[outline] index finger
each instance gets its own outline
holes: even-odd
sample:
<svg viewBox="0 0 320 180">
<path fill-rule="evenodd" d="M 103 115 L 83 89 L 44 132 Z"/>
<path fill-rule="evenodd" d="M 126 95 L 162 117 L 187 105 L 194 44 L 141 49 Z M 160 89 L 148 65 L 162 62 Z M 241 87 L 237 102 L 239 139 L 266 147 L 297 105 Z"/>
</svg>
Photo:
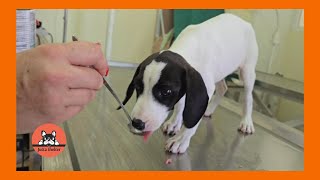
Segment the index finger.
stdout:
<svg viewBox="0 0 320 180">
<path fill-rule="evenodd" d="M 75 41 L 77 42 L 72 42 L 65 44 L 65 48 L 67 52 L 67 58 L 72 65 L 85 66 L 90 66 L 97 70 L 102 76 L 104 76 L 108 67 L 107 61 L 103 55 L 100 44 L 87 42 L 79 41 Z"/>
</svg>

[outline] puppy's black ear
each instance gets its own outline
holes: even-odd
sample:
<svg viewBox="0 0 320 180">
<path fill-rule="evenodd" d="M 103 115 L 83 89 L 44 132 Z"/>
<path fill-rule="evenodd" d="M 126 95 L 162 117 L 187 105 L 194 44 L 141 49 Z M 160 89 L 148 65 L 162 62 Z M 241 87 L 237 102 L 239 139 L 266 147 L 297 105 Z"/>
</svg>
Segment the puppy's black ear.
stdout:
<svg viewBox="0 0 320 180">
<path fill-rule="evenodd" d="M 146 66 L 151 63 L 151 61 L 155 59 L 159 54 L 159 52 L 158 52 L 156 53 L 155 53 L 146 58 L 138 67 L 127 89 L 126 96 L 123 102 L 123 106 L 124 105 L 128 102 L 132 95 L 135 89 L 135 80 L 137 77 L 139 75 L 139 78 L 141 78 L 144 76 L 142 75 L 140 76 L 139 74 L 142 73 L 143 73 Z M 121 107 L 120 105 L 117 109 L 117 110 L 121 109 Z"/>
<path fill-rule="evenodd" d="M 132 79 L 132 80 L 129 85 L 126 92 L 126 96 L 122 104 L 125 105 L 131 97 L 135 89 L 135 85 L 134 83 L 135 79 L 139 73 L 140 71 L 141 63 L 136 70 L 136 71 Z M 117 110 L 121 109 L 121 107 L 120 105 L 117 109 Z"/>
<path fill-rule="evenodd" d="M 52 134 L 53 138 L 54 137 L 56 136 L 56 132 L 53 130 L 51 134 Z"/>
<path fill-rule="evenodd" d="M 185 107 L 183 113 L 183 121 L 186 128 L 191 128 L 195 126 L 199 121 L 202 117 L 207 107 L 209 98 L 208 96 L 206 87 L 204 82 L 199 72 L 194 69 L 191 67 L 186 70 L 185 79 L 186 94 Z"/>
</svg>

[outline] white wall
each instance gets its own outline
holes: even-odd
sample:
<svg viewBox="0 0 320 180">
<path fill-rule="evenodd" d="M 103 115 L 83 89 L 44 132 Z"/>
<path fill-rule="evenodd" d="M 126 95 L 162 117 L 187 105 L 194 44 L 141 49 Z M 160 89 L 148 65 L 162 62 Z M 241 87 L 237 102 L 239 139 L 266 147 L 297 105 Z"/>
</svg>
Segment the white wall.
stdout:
<svg viewBox="0 0 320 180">
<path fill-rule="evenodd" d="M 273 34 L 276 29 L 276 14 L 275 10 L 252 10 L 231 9 L 225 11 L 231 13 L 238 15 L 252 24 L 256 32 L 257 39 L 259 46 L 259 58 L 257 66 L 257 71 L 268 72 L 273 74 L 277 72 L 284 75 L 284 77 L 302 82 L 304 82 L 304 28 L 298 26 L 301 10 L 279 10 L 279 44 L 274 49 L 274 56 L 272 56 L 273 42 Z M 276 116 L 279 120 L 284 121 L 299 119 L 303 119 L 304 113 L 304 104 L 297 103 L 281 98 L 279 102 L 279 107 Z M 270 69 L 269 66 L 270 61 L 271 63 Z"/>
<path fill-rule="evenodd" d="M 300 14 L 301 10 L 295 10 L 291 9 L 283 10 L 279 10 L 279 43 L 273 50 L 273 36 L 276 29 L 277 21 L 276 10 L 258 10 L 236 9 L 230 9 L 225 12 L 236 14 L 246 20 L 252 24 L 256 32 L 257 39 L 259 46 L 259 60 L 257 66 L 257 70 L 264 72 L 268 72 L 273 74 L 277 72 L 284 75 L 285 77 L 303 82 L 304 80 L 304 32 L 303 28 L 297 28 L 298 18 Z M 271 62 L 270 69 L 269 67 L 270 61 Z"/>
<path fill-rule="evenodd" d="M 142 62 L 145 58 L 151 54 L 155 34 L 156 24 L 156 10 L 117 10 L 115 20 L 114 36 L 113 39 L 114 43 L 113 44 L 112 59 L 116 61 L 138 63 Z"/>
<path fill-rule="evenodd" d="M 45 10 L 36 10 L 36 19 L 42 21 L 43 27 L 44 27 L 52 34 L 54 38 L 54 42 L 62 42 L 63 30 L 63 10 L 47 10 L 43 9 Z"/>
<path fill-rule="evenodd" d="M 156 24 L 156 10 L 152 9 L 147 10 L 116 10 L 115 21 L 113 35 L 113 40 L 111 56 L 111 60 L 132 63 L 138 63 L 145 59 L 149 55 L 151 54 Z M 89 41 L 101 43 L 105 54 L 105 47 L 108 22 L 109 10 L 85 10 L 71 9 L 69 11 L 67 41 L 71 41 L 71 36 L 76 35 L 79 39 Z M 47 30 L 53 34 L 55 42 L 62 42 L 63 22 L 63 10 L 55 10 L 57 9 L 49 10 L 46 9 L 42 10 L 36 10 L 36 18 L 43 21 L 43 25 Z"/>
</svg>

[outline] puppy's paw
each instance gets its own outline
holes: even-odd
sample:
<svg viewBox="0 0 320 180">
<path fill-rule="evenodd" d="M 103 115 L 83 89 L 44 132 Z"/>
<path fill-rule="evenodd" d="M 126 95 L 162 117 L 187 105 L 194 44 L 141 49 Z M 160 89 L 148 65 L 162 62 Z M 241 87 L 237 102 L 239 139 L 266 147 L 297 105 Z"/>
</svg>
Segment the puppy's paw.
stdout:
<svg viewBox="0 0 320 180">
<path fill-rule="evenodd" d="M 238 129 L 238 130 L 242 132 L 242 133 L 253 134 L 255 131 L 253 123 L 251 119 L 243 119 L 240 123 L 240 125 Z"/>
<path fill-rule="evenodd" d="M 177 134 L 180 130 L 182 125 L 181 120 L 179 120 L 169 119 L 168 121 L 163 124 L 163 128 L 162 129 L 163 133 L 165 133 L 167 135 L 173 135 Z"/>
<path fill-rule="evenodd" d="M 173 137 L 168 139 L 165 147 L 166 151 L 173 153 L 181 153 L 181 154 L 186 152 L 187 148 L 189 147 L 190 139 L 189 137 L 184 137 L 183 135 L 179 134 L 178 134 L 174 136 Z"/>
<path fill-rule="evenodd" d="M 213 113 L 213 110 L 208 106 L 203 116 L 206 117 L 211 117 Z"/>
</svg>

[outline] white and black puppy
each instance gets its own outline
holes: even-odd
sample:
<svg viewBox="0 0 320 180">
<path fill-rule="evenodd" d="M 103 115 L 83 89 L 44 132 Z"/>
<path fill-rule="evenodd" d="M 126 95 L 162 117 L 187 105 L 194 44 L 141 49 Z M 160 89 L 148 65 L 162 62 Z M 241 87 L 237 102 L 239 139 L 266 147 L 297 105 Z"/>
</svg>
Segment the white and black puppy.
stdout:
<svg viewBox="0 0 320 180">
<path fill-rule="evenodd" d="M 127 103 L 135 90 L 137 94 L 137 101 L 132 111 L 133 125 L 135 128 L 146 132 L 152 132 L 156 130 L 163 124 L 163 131 L 167 134 L 176 134 L 168 140 L 166 146 L 167 150 L 174 153 L 184 153 L 188 147 L 191 138 L 195 133 L 198 126 L 203 115 L 210 116 L 214 111 L 227 89 L 224 79 L 227 76 L 238 70 L 240 71 L 240 79 L 244 82 L 245 102 L 243 109 L 243 115 L 239 129 L 245 133 L 254 133 L 254 128 L 251 116 L 253 99 L 252 94 L 255 78 L 255 68 L 258 57 L 258 48 L 254 30 L 250 24 L 236 16 L 229 14 L 222 14 L 197 25 L 191 25 L 184 29 L 168 50 L 153 54 L 150 56 L 139 65 L 129 86 L 123 104 Z M 172 109 L 173 113 L 167 122 L 163 123 Z"/>
</svg>

